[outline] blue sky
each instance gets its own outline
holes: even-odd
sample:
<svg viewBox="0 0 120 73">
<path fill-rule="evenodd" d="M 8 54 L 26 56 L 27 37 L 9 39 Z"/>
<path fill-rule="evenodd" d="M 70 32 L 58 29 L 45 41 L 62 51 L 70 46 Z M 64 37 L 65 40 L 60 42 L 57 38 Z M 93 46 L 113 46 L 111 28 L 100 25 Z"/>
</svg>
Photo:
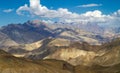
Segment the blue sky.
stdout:
<svg viewBox="0 0 120 73">
<path fill-rule="evenodd" d="M 56 11 L 60 8 L 64 8 L 64 9 L 59 11 L 63 11 L 65 9 L 69 10 L 65 12 L 67 13 L 65 14 L 69 14 L 69 12 L 70 12 L 78 14 L 83 14 L 89 11 L 91 11 L 98 10 L 102 12 L 102 14 L 108 15 L 118 11 L 120 8 L 120 1 L 118 0 L 40 0 L 40 5 L 44 6 L 47 8 L 44 10 L 49 10 L 47 11 L 53 10 L 55 11 L 56 9 Z M 49 16 L 49 13 L 48 16 L 43 17 L 41 15 L 43 14 L 39 14 L 34 11 L 32 11 L 32 14 L 29 14 L 30 11 L 29 10 L 31 10 L 29 6 L 30 6 L 30 0 L 1 0 L 0 5 L 0 26 L 5 25 L 11 23 L 22 23 L 28 20 L 41 19 L 43 18 L 44 20 L 45 18 L 46 17 L 51 19 L 51 16 Z M 21 15 L 16 12 L 20 7 L 26 5 L 24 4 L 28 4 L 27 8 L 29 9 L 27 10 L 24 10 L 22 9 L 18 11 L 26 11 L 29 16 L 24 15 L 26 14 L 22 15 Z M 54 16 L 56 17 L 52 17 L 53 20 L 57 18 L 59 19 L 59 16 Z M 38 11 L 41 13 L 40 11 L 42 10 Z"/>
<path fill-rule="evenodd" d="M 96 10 L 97 9 L 103 11 L 105 12 L 103 13 L 110 13 L 116 11 L 120 8 L 120 1 L 118 0 L 41 0 L 42 4 L 48 7 L 51 7 L 52 6 L 56 9 L 62 7 L 63 8 L 67 8 L 71 10 L 69 11 L 74 11 L 79 13 L 84 12 L 91 10 Z M 81 5 L 88 4 L 92 4 L 90 3 L 101 4 L 103 5 L 99 7 L 82 8 L 76 8 L 76 6 Z"/>
</svg>

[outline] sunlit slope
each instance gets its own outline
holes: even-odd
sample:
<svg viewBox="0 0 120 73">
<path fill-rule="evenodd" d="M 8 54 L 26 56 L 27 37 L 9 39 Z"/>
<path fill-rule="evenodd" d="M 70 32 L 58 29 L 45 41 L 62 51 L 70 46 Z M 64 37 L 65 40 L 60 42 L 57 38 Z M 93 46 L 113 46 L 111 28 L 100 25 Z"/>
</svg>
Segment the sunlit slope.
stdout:
<svg viewBox="0 0 120 73">
<path fill-rule="evenodd" d="M 22 58 L 17 58 L 1 50 L 0 51 L 0 73 L 73 73 L 72 69 L 71 71 L 72 66 L 69 64 L 63 61 L 59 61 L 55 60 L 56 61 L 52 60 L 38 61 L 33 61 Z"/>
</svg>

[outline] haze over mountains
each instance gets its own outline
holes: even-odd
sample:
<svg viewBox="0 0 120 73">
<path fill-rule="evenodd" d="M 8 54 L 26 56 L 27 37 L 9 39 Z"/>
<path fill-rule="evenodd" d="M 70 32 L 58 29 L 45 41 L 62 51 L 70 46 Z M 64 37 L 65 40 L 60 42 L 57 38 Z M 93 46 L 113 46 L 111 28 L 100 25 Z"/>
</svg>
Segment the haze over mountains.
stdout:
<svg viewBox="0 0 120 73">
<path fill-rule="evenodd" d="M 101 42 L 105 42 L 111 38 L 114 38 L 114 34 L 115 35 L 117 34 L 112 32 L 106 31 L 104 30 L 107 30 L 103 28 L 96 24 L 86 23 L 88 24 L 75 24 L 59 23 L 52 23 L 54 24 L 49 23 L 41 22 L 43 21 L 33 20 L 35 21 L 30 21 L 26 22 L 23 24 L 10 24 L 7 26 L 0 27 L 2 28 L 0 29 L 1 35 L 1 39 L 4 35 L 4 38 L 6 38 L 15 42 L 18 44 L 27 44 L 39 41 L 40 40 L 50 37 L 55 38 L 63 38 L 74 41 L 80 41 L 80 42 L 82 41 L 87 42 L 91 44 L 100 44 Z M 3 43 L 6 41 L 2 42 Z"/>
<path fill-rule="evenodd" d="M 65 23 L 57 23 L 59 22 L 51 23 L 44 22 L 42 21 L 35 20 L 33 21 L 28 21 L 22 24 L 10 24 L 6 26 L 1 27 L 0 30 L 0 67 L 1 73 L 120 73 L 120 45 L 119 47 L 120 41 L 119 36 L 119 32 L 115 31 L 120 29 L 113 30 L 113 32 L 111 32 L 111 30 L 103 28 L 103 27 L 96 24 L 86 23 L 88 24 L 75 24 L 69 23 L 71 24 Z"/>
</svg>

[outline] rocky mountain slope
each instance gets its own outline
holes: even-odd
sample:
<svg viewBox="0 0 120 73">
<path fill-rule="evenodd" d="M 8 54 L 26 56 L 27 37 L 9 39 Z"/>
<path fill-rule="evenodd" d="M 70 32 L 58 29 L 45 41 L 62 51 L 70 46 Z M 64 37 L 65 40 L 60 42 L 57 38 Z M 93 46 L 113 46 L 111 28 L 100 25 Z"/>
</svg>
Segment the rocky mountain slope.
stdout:
<svg viewBox="0 0 120 73">
<path fill-rule="evenodd" d="M 3 26 L 0 31 L 5 34 L 14 41 L 19 44 L 23 44 L 32 43 L 40 40 L 44 38 L 46 38 L 53 35 L 50 31 L 51 30 L 45 30 L 48 28 L 43 24 L 45 23 L 39 23 L 39 25 L 36 24 L 29 21 L 23 24 L 10 24 L 7 26 Z"/>
<path fill-rule="evenodd" d="M 95 57 L 94 62 L 95 60 L 95 63 L 100 65 L 103 66 L 111 66 L 117 64 L 119 64 L 120 62 L 120 39 L 119 38 L 114 40 L 113 41 L 103 45 L 102 47 L 105 51 L 106 49 L 105 53 L 99 56 Z"/>
<path fill-rule="evenodd" d="M 49 37 L 56 38 L 61 38 L 70 40 L 75 41 L 84 42 L 88 42 L 89 44 L 98 45 L 102 43 L 102 42 L 106 42 L 111 39 L 103 34 L 96 33 L 87 31 L 86 29 L 86 31 L 81 28 L 69 27 L 69 25 L 67 24 L 63 26 L 59 24 L 60 25 L 55 24 L 51 24 L 40 21 L 35 21 L 35 20 L 33 21 L 28 21 L 22 24 L 10 24 L 6 26 L 1 27 L 0 30 L 0 34 L 1 32 L 0 37 L 1 35 L 0 39 L 4 39 L 1 37 L 3 36 L 7 38 L 9 38 L 9 42 L 11 42 L 15 44 L 28 44 L 36 42 Z M 94 29 L 97 30 L 97 29 L 98 28 Z M 96 27 L 98 27 L 97 25 Z M 91 27 L 90 29 L 92 29 Z M 0 46 L 2 46 L 1 44 Z"/>
<path fill-rule="evenodd" d="M 21 57 L 25 57 L 27 58 L 36 60 L 37 59 L 54 59 L 67 61 L 69 63 L 73 65 L 77 65 L 92 66 L 93 64 L 97 64 L 101 66 L 109 66 L 113 65 L 118 64 L 120 63 L 120 58 L 119 60 L 120 55 L 118 54 L 120 54 L 119 49 L 119 44 L 120 40 L 118 40 L 118 39 L 109 43 L 104 44 L 100 46 L 98 45 L 89 45 L 88 43 L 84 42 L 83 43 L 77 42 L 72 42 L 68 40 L 59 38 L 55 39 L 49 38 L 48 39 L 42 40 L 38 42 L 30 44 L 27 44 L 27 47 L 26 45 L 22 46 L 23 45 L 19 46 L 15 46 L 11 47 L 8 48 L 8 52 L 14 55 L 14 56 Z M 29 50 L 27 49 L 30 48 Z M 38 45 L 35 45 L 36 44 Z"/>
<path fill-rule="evenodd" d="M 62 46 L 53 53 L 49 55 L 46 57 L 45 58 L 55 59 L 62 60 L 66 61 L 72 64 L 73 65 L 81 65 L 90 66 L 96 64 L 102 66 L 112 66 L 120 63 L 120 48 L 119 43 L 120 45 L 120 39 L 115 39 L 117 40 L 113 40 L 112 42 L 104 44 L 100 46 L 88 45 L 90 44 L 84 43 L 77 43 L 69 44 L 71 45 L 64 47 L 66 46 Z"/>
<path fill-rule="evenodd" d="M 40 61 L 42 60 L 34 61 L 22 58 L 17 58 L 1 50 L 0 51 L 0 73 L 74 73 L 73 66 L 72 66 L 69 64 L 63 61 L 51 60 L 44 60 Z"/>
<path fill-rule="evenodd" d="M 17 45 L 15 46 L 19 45 L 5 34 L 1 32 L 0 33 L 0 47 L 5 46 L 14 46 Z"/>
<path fill-rule="evenodd" d="M 79 65 L 77 66 L 73 66 L 66 62 L 59 60 L 54 60 L 50 59 L 44 60 L 31 60 L 23 58 L 17 58 L 13 56 L 8 53 L 1 50 L 0 51 L 0 73 L 120 73 L 120 63 L 112 65 L 113 66 L 102 66 L 98 64 L 96 64 L 96 63 L 90 66 Z"/>
<path fill-rule="evenodd" d="M 22 24 L 11 24 L 7 26 L 4 26 L 0 28 L 0 50 L 1 48 L 0 52 L 0 73 L 40 73 L 38 72 L 45 73 L 120 73 L 120 48 L 119 43 L 120 45 L 120 39 L 113 40 L 117 37 L 115 35 L 115 37 L 111 35 L 106 35 L 98 32 L 98 30 L 96 33 L 92 31 L 97 29 L 98 27 L 100 31 L 103 32 L 103 30 L 97 26 L 95 26 L 91 24 L 92 26 L 97 27 L 96 28 L 89 32 L 82 29 L 79 29 L 76 27 L 71 28 L 71 26 L 60 26 L 64 24 L 62 24 L 59 26 L 55 24 L 51 26 L 50 25 L 40 21 L 29 21 Z M 91 28 L 92 29 L 93 28 L 89 26 L 89 28 Z M 107 42 L 109 43 L 104 43 Z M 23 57 L 25 58 L 20 58 Z"/>
</svg>

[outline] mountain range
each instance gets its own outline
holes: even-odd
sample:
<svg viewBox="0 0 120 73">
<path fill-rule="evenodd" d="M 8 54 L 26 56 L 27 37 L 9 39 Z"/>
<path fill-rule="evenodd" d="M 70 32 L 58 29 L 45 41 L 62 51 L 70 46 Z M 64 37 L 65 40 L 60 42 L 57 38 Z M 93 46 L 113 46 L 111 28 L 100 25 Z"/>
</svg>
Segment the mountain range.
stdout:
<svg viewBox="0 0 120 73">
<path fill-rule="evenodd" d="M 109 29 L 106 29 L 96 24 L 89 23 L 85 24 L 61 23 L 56 22 L 51 24 L 52 23 L 46 23 L 41 21 L 35 20 L 33 21 L 28 21 L 22 24 L 10 24 L 6 26 L 1 27 L 0 30 L 0 73 L 120 73 L 120 48 L 119 43 L 120 45 L 119 33 L 119 29 L 116 28 L 112 33 Z"/>
<path fill-rule="evenodd" d="M 85 42 L 87 42 L 91 44 L 99 44 L 107 41 L 111 39 L 111 37 L 114 38 L 112 37 L 114 36 L 103 33 L 104 30 L 100 26 L 93 24 L 93 25 L 91 24 L 87 25 L 89 24 L 83 25 L 85 24 L 80 24 L 79 26 L 79 23 L 77 28 L 76 26 L 78 25 L 74 24 L 76 25 L 71 24 L 73 25 L 62 23 L 62 24 L 59 23 L 51 24 L 36 20 L 32 21 L 28 21 L 22 24 L 10 24 L 6 26 L 1 27 L 0 30 L 0 38 L 1 40 L 4 39 L 4 41 L 1 41 L 0 44 L 1 42 L 0 46 L 4 46 L 4 43 L 8 43 L 8 41 L 5 40 L 8 40 L 9 40 L 9 42 L 16 44 L 15 43 L 17 44 L 15 45 L 20 44 L 27 44 L 39 41 L 40 40 L 50 37 L 55 38 L 62 38 L 74 41 Z M 13 44 L 9 44 L 8 46 Z"/>
<path fill-rule="evenodd" d="M 51 56 L 51 59 L 33 59 L 35 60 L 20 57 L 20 58 L 12 56 L 12 55 L 2 50 L 0 50 L 0 73 L 120 73 L 120 49 L 119 47 L 120 39 L 116 39 L 118 40 L 113 40 L 112 42 L 104 44 L 101 46 L 91 46 L 86 43 L 84 43 L 84 47 L 90 48 L 91 49 L 84 49 L 77 48 L 79 44 L 79 47 L 80 45 L 79 43 L 75 43 L 75 44 L 70 46 L 69 48 L 64 46 L 64 49 L 63 47 L 59 47 L 59 49 L 53 53 L 48 57 L 46 58 L 50 58 Z M 63 59 L 61 60 L 55 60 L 55 58 L 58 59 Z M 78 50 L 74 49 L 75 45 L 76 47 Z M 78 57 L 76 58 L 74 57 L 78 55 Z M 52 55 L 56 53 L 58 54 L 54 55 Z M 69 58 L 69 61 L 66 59 Z M 82 48 L 83 48 L 83 46 L 80 47 Z M 96 53 L 97 52 L 97 54 L 93 54 Z M 63 55 L 63 56 L 61 55 L 62 53 Z M 72 64 L 69 64 L 70 62 Z M 77 65 L 74 64 L 77 63 Z M 92 49 L 94 48 L 95 50 Z M 86 53 L 87 51 L 87 55 Z M 86 54 L 86 58 L 85 56 Z M 67 62 L 65 62 L 66 60 Z M 68 61 L 69 63 L 67 63 Z M 96 50 L 97 48 L 97 51 Z M 61 51 L 58 51 L 59 50 Z M 65 61 L 62 61 L 63 60 Z"/>
</svg>

